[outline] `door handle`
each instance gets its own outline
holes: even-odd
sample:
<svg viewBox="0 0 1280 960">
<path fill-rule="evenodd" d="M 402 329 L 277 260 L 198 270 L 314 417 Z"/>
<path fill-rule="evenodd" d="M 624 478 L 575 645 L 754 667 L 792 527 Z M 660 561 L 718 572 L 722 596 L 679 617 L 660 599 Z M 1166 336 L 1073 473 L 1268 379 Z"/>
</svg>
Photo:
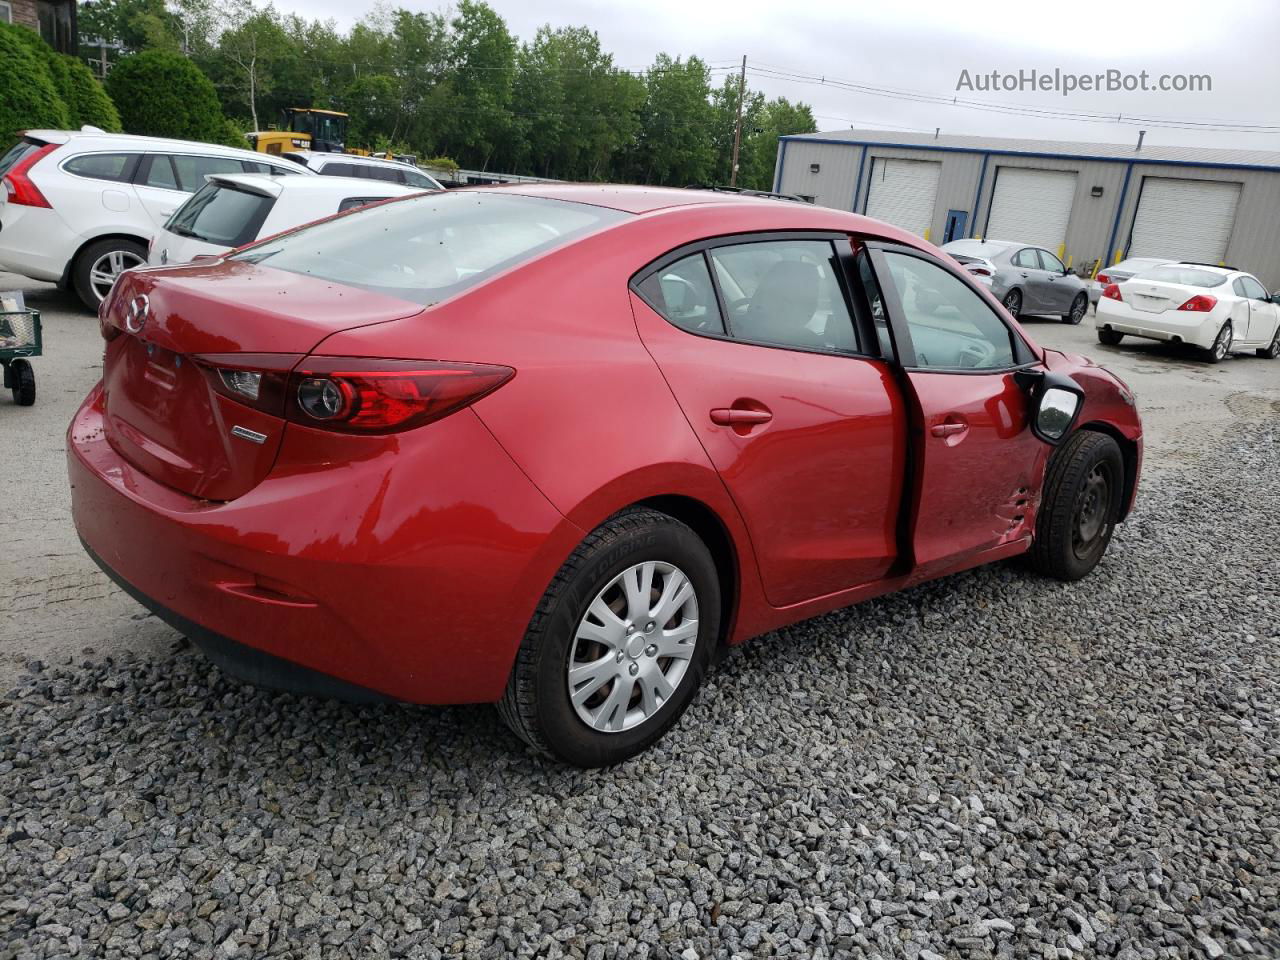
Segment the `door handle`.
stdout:
<svg viewBox="0 0 1280 960">
<path fill-rule="evenodd" d="M 1026 278 L 1028 277 L 1028 273 L 1027 272 L 1023 272 L 1019 274 L 1022 278 Z"/>
<path fill-rule="evenodd" d="M 715 408 L 710 411 L 710 418 L 714 424 L 725 426 L 752 425 L 765 423 L 771 421 L 772 415 L 771 411 L 745 408 Z"/>
<path fill-rule="evenodd" d="M 935 436 L 944 438 L 962 434 L 969 429 L 968 423 L 949 421 L 934 425 L 931 429 L 931 433 Z"/>
</svg>

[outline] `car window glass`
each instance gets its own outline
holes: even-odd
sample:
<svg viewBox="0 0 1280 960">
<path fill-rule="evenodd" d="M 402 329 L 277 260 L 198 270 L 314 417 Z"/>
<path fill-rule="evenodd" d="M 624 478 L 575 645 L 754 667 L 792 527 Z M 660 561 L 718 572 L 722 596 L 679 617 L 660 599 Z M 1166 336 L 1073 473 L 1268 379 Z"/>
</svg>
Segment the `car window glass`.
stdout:
<svg viewBox="0 0 1280 960">
<path fill-rule="evenodd" d="M 239 246 L 255 239 L 274 203 L 273 198 L 215 183 L 207 183 L 172 216 L 166 226 L 170 232 L 227 247 Z"/>
<path fill-rule="evenodd" d="M 853 351 L 857 349 L 852 320 L 838 278 L 840 266 L 830 241 L 786 240 L 757 242 L 716 247 L 709 251 L 725 302 L 730 333 L 737 339 L 794 347 Z"/>
<path fill-rule="evenodd" d="M 350 197 L 342 199 L 338 206 L 338 212 L 342 212 L 360 207 L 383 200 L 388 199 L 387 197 L 379 197 L 365 196 L 363 197 Z"/>
<path fill-rule="evenodd" d="M 1039 257 L 1042 269 L 1059 274 L 1065 273 L 1065 266 L 1058 257 L 1046 250 L 1042 249 L 1038 249 Z"/>
<path fill-rule="evenodd" d="M 405 169 L 402 173 L 405 183 L 409 186 L 422 189 L 431 190 L 439 189 L 435 182 L 426 176 L 414 170 Z"/>
<path fill-rule="evenodd" d="M 281 166 L 254 161 L 241 161 L 245 172 L 265 174 L 273 176 L 297 174 L 300 171 L 292 166 Z"/>
<path fill-rule="evenodd" d="M 918 257 L 887 251 L 884 256 L 896 287 L 915 351 L 917 367 L 952 369 L 1000 369 L 1014 366 L 1014 350 L 1011 331 L 982 298 L 964 282 L 939 266 Z"/>
<path fill-rule="evenodd" d="M 172 157 L 178 176 L 180 189 L 192 193 L 206 185 L 205 177 L 210 174 L 243 172 L 242 162 L 236 158 L 177 154 Z"/>
<path fill-rule="evenodd" d="M 888 316 L 882 293 L 867 252 L 863 250 L 858 254 L 857 262 L 859 278 L 876 333 L 882 356 L 889 358 L 893 357 L 893 348 L 888 323 Z"/>
<path fill-rule="evenodd" d="M 41 149 L 41 144 L 28 140 L 21 140 L 0 157 L 0 174 L 5 173 L 28 155 Z"/>
<path fill-rule="evenodd" d="M 1252 299 L 1259 300 L 1265 300 L 1269 299 L 1267 292 L 1260 283 L 1252 277 L 1246 276 L 1240 278 L 1243 288 L 1243 295 Z"/>
<path fill-rule="evenodd" d="M 356 177 L 360 176 L 359 169 L 356 165 L 344 162 L 334 162 L 323 165 L 317 172 L 326 176 L 341 176 Z"/>
<path fill-rule="evenodd" d="M 399 183 L 404 183 L 404 176 L 403 171 L 393 168 L 368 165 L 361 168 L 362 175 L 370 179 L 388 182 Z"/>
<path fill-rule="evenodd" d="M 72 158 L 63 165 L 64 171 L 83 177 L 120 182 L 129 179 L 131 155 L 127 154 L 90 154 Z"/>
<path fill-rule="evenodd" d="M 1040 265 L 1034 249 L 1030 248 L 1025 248 L 1017 253 L 1012 259 L 1013 266 L 1035 269 L 1040 269 Z"/>
<path fill-rule="evenodd" d="M 151 159 L 150 167 L 145 181 L 145 185 L 162 189 L 175 190 L 179 189 L 178 183 L 170 159 L 167 155 L 154 155 Z"/>
<path fill-rule="evenodd" d="M 703 254 L 699 251 L 651 274 L 638 285 L 639 292 L 654 309 L 676 326 L 691 332 L 723 335 L 725 331 L 711 279 Z"/>
<path fill-rule="evenodd" d="M 1181 284 L 1205 288 L 1210 288 L 1222 285 L 1227 281 L 1227 274 L 1180 265 L 1164 265 L 1142 271 L 1136 275 L 1136 279 Z"/>
</svg>

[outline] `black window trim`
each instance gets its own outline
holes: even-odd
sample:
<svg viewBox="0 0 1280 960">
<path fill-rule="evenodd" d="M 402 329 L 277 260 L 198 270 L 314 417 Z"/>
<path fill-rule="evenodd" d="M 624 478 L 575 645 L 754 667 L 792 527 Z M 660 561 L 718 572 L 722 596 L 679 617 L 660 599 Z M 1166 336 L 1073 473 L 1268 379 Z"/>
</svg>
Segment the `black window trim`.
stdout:
<svg viewBox="0 0 1280 960">
<path fill-rule="evenodd" d="M 1020 333 L 982 294 L 963 270 L 912 246 L 889 242 L 867 239 L 861 241 L 868 251 L 889 319 L 889 327 L 899 365 L 908 372 L 946 374 L 983 375 L 1004 374 L 1036 366 L 1042 361 Z M 982 368 L 923 366 L 917 364 L 908 322 L 898 291 L 884 256 L 885 252 L 912 256 L 938 267 L 955 277 L 979 299 L 1003 325 L 1010 336 L 1015 363 L 1007 366 Z"/>
<path fill-rule="evenodd" d="M 102 182 L 111 183 L 130 184 L 134 182 L 134 177 L 143 155 L 141 152 L 126 150 L 99 150 L 80 152 L 68 157 L 59 165 L 59 169 L 66 174 L 80 178 Z M 82 158 L 94 156 L 119 156 L 123 155 L 128 158 L 119 179 L 91 176 L 68 169 L 69 165 Z"/>
<path fill-rule="evenodd" d="M 629 289 L 666 322 L 686 334 L 709 339 L 794 352 L 859 359 L 882 360 L 873 329 L 869 340 L 864 324 L 865 312 L 856 308 L 849 272 L 853 259 L 852 238 L 849 234 L 830 230 L 786 230 L 782 231 L 748 231 L 697 240 L 673 249 L 646 264 L 634 273 L 629 280 Z M 835 272 L 838 285 L 853 323 L 856 350 L 827 349 L 753 340 L 735 336 L 715 268 L 709 254 L 712 249 L 758 242 L 782 242 L 786 241 L 825 241 L 830 243 L 841 268 Z M 671 265 L 701 252 L 715 295 L 725 333 L 688 330 L 665 317 L 664 306 L 655 303 L 641 291 L 640 285 L 651 276 Z M 873 345 L 877 352 L 868 352 Z M 847 255 L 841 244 L 848 248 Z"/>
</svg>

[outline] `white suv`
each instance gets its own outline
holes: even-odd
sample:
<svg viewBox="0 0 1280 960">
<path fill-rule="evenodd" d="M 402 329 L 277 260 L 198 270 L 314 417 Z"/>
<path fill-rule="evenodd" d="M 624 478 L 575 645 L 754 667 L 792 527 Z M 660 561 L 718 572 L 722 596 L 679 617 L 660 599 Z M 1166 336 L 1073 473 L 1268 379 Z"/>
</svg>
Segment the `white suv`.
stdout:
<svg viewBox="0 0 1280 960">
<path fill-rule="evenodd" d="M 284 159 L 237 148 L 186 141 L 106 133 L 90 127 L 77 131 L 30 130 L 0 160 L 0 268 L 34 279 L 71 286 L 87 306 L 94 310 L 123 270 L 146 263 L 148 243 L 173 212 L 214 173 L 244 172 L 283 175 L 312 175 L 306 168 Z"/>
<path fill-rule="evenodd" d="M 314 151 L 294 151 L 283 155 L 289 159 L 321 175 L 363 178 L 401 184 L 421 190 L 444 190 L 443 185 L 414 166 L 400 161 L 346 154 Z"/>
</svg>

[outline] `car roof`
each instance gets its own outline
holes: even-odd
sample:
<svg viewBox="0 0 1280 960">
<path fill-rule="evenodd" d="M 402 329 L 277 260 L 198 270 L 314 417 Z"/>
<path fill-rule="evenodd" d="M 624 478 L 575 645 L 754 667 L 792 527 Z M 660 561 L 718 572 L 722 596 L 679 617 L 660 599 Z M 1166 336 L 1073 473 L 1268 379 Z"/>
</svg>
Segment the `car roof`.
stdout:
<svg viewBox="0 0 1280 960">
<path fill-rule="evenodd" d="M 64 144 L 86 142 L 104 149 L 147 150 L 163 149 L 172 152 L 184 152 L 234 156 L 278 163 L 280 158 L 245 148 L 178 139 L 106 132 L 93 128 L 85 130 L 28 129 L 19 135 L 51 143 Z"/>
<path fill-rule="evenodd" d="M 413 165 L 401 161 L 343 153 L 307 150 L 292 150 L 283 155 L 289 157 L 299 157 L 308 162 L 312 159 L 353 163 L 358 165 L 391 166 L 398 168 L 408 167 L 412 169 L 418 169 Z"/>
<path fill-rule="evenodd" d="M 1168 261 L 1161 265 L 1184 267 L 1196 269 L 1205 270 L 1226 276 L 1244 272 L 1232 267 L 1197 262 L 1185 261 Z"/>
<path fill-rule="evenodd" d="M 278 197 L 283 194 L 303 193 L 324 196 L 329 195 L 346 197 L 353 196 L 365 197 L 374 195 L 399 196 L 422 192 L 421 188 L 410 187 L 392 182 L 349 177 L 311 177 L 277 176 L 259 173 L 219 173 L 206 176 L 207 181 L 236 185 L 266 196 Z"/>
<path fill-rule="evenodd" d="M 633 214 L 645 214 L 665 209 L 694 205 L 756 206 L 761 204 L 766 208 L 824 209 L 774 198 L 707 190 L 608 184 L 534 182 L 526 183 L 476 186 L 463 189 L 493 192 L 505 192 L 527 196 L 576 202 L 609 208 Z"/>
</svg>

